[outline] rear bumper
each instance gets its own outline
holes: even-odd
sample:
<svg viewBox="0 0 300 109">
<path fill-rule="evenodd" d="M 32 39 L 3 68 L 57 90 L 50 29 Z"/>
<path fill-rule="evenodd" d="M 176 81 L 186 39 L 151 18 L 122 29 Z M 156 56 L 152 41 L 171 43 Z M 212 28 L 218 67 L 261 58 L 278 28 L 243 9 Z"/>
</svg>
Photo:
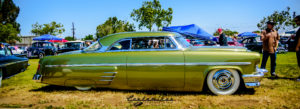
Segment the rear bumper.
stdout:
<svg viewBox="0 0 300 109">
<path fill-rule="evenodd" d="M 264 76 L 264 74 L 268 72 L 266 69 L 261 69 L 257 67 L 256 70 L 257 71 L 252 74 L 244 74 L 242 77 L 244 81 L 246 89 L 247 88 L 252 88 L 260 86 L 260 82 L 261 80 Z"/>
<path fill-rule="evenodd" d="M 33 80 L 37 82 L 41 82 L 42 76 L 41 74 L 36 74 L 33 76 Z"/>
</svg>

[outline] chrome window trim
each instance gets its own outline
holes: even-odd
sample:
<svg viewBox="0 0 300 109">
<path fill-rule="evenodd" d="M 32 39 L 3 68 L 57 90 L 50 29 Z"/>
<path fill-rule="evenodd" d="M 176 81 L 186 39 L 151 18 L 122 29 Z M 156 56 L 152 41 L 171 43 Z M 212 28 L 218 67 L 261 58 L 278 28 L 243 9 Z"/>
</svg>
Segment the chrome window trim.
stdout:
<svg viewBox="0 0 300 109">
<path fill-rule="evenodd" d="M 107 52 L 118 52 L 133 51 L 175 51 L 182 50 L 181 44 L 180 46 L 178 43 L 179 42 L 175 42 L 177 41 L 173 38 L 175 36 L 146 36 L 144 37 L 132 37 L 121 39 L 115 42 L 104 51 Z M 168 37 L 173 44 L 174 44 L 175 48 L 173 49 L 167 48 L 169 49 L 131 49 L 132 41 L 133 38 L 144 38 L 146 37 L 166 37 L 164 38 Z M 110 50 L 110 49 L 114 44 L 119 42 L 123 40 L 130 40 L 131 42 L 130 41 L 130 46 L 129 50 Z"/>
<path fill-rule="evenodd" d="M 44 67 L 51 67 L 49 68 L 56 67 L 85 67 L 102 66 L 127 66 L 125 65 L 130 66 L 165 66 L 169 65 L 174 66 L 179 66 L 183 65 L 188 66 L 192 66 L 207 65 L 212 66 L 217 65 L 221 66 L 219 65 L 249 65 L 252 63 L 250 62 L 198 62 L 196 63 L 126 63 L 128 64 L 124 63 L 114 63 L 108 64 L 110 63 L 94 64 L 77 64 L 61 65 L 47 65 Z"/>
</svg>

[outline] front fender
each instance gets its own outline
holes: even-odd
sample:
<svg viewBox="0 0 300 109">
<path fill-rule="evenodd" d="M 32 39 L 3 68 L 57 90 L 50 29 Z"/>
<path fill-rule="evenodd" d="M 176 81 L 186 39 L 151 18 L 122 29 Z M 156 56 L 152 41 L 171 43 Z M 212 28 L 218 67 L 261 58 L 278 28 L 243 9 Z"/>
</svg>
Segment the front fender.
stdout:
<svg viewBox="0 0 300 109">
<path fill-rule="evenodd" d="M 215 69 L 233 69 L 237 70 L 240 74 L 241 77 L 242 75 L 241 74 L 243 73 L 243 69 L 239 66 L 209 66 L 206 70 L 205 68 L 204 74 L 205 78 L 207 76 L 209 72 Z"/>
</svg>

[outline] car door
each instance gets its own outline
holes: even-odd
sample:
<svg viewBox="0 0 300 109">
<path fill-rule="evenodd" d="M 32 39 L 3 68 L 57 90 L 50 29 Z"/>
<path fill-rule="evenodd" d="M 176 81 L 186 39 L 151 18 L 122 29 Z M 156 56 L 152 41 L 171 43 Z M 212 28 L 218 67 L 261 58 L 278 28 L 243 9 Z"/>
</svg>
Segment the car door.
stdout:
<svg viewBox="0 0 300 109">
<path fill-rule="evenodd" d="M 131 50 L 127 54 L 127 77 L 128 85 L 132 87 L 153 88 L 184 88 L 184 59 L 183 52 L 176 49 L 176 47 L 168 37 L 143 37 L 141 38 L 133 38 L 132 41 Z"/>
</svg>

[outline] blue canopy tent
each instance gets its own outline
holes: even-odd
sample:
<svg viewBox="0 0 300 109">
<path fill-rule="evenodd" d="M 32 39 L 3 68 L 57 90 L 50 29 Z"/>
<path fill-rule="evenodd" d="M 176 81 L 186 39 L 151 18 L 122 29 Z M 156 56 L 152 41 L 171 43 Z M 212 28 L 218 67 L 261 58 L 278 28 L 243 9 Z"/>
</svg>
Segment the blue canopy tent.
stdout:
<svg viewBox="0 0 300 109">
<path fill-rule="evenodd" d="M 205 31 L 201 28 L 194 24 L 189 24 L 191 25 L 179 26 L 163 27 L 163 31 L 167 31 L 180 33 L 180 34 L 189 36 L 201 39 L 202 40 L 208 40 L 217 41 L 217 38 L 214 37 L 210 34 Z"/>
<path fill-rule="evenodd" d="M 47 34 L 43 34 L 45 35 L 42 35 L 38 37 L 33 38 L 33 40 L 38 41 L 52 40 L 64 40 L 61 38 L 59 38 L 55 36 Z"/>
<path fill-rule="evenodd" d="M 242 33 L 237 36 L 242 37 L 248 36 L 249 38 L 249 36 L 252 37 L 257 37 L 259 35 L 251 32 L 244 32 Z"/>
</svg>

